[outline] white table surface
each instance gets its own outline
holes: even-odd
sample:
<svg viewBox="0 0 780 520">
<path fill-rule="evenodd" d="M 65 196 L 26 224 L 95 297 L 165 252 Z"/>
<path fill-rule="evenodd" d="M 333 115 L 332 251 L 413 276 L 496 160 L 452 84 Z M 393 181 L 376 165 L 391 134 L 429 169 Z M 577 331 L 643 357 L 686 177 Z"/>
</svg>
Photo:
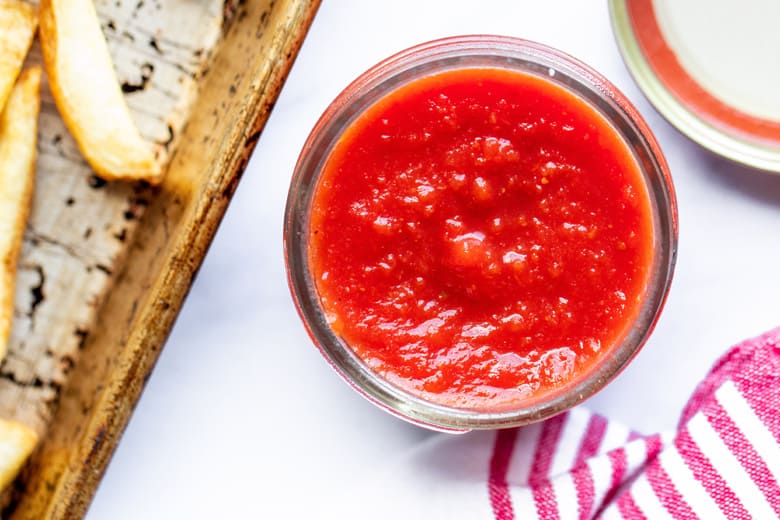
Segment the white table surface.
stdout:
<svg viewBox="0 0 780 520">
<path fill-rule="evenodd" d="M 369 485 L 382 468 L 400 459 L 433 434 L 389 416 L 358 396 L 332 372 L 306 335 L 290 299 L 285 277 L 282 244 L 282 219 L 288 184 L 299 150 L 320 113 L 349 81 L 380 59 L 419 42 L 454 34 L 491 33 L 523 37 L 555 46 L 587 62 L 612 80 L 642 112 L 659 140 L 671 166 L 679 202 L 680 243 L 677 270 L 666 308 L 651 339 L 629 369 L 585 405 L 646 433 L 673 428 L 685 400 L 714 360 L 734 342 L 780 325 L 780 177 L 736 166 L 705 152 L 668 125 L 645 100 L 624 67 L 612 36 L 605 0 L 548 0 L 543 2 L 426 0 L 326 0 L 322 5 L 183 310 L 101 484 L 87 517 L 92 519 L 219 518 L 326 518 L 336 515 L 343 500 L 360 500 L 359 486 Z"/>
</svg>

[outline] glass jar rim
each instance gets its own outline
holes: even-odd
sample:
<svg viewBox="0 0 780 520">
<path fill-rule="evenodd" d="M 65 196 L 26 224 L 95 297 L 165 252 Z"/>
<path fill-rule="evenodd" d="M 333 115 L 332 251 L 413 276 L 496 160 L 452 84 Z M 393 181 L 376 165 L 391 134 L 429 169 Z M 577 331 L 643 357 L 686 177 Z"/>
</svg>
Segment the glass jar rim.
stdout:
<svg viewBox="0 0 780 520">
<path fill-rule="evenodd" d="M 421 44 L 402 51 L 380 62 L 366 71 L 345 88 L 327 108 L 311 132 L 300 154 L 292 179 L 285 212 L 284 243 L 288 281 L 295 305 L 312 340 L 337 373 L 364 397 L 389 412 L 415 424 L 440 431 L 460 431 L 514 427 L 545 419 L 572 407 L 600 390 L 630 362 L 643 346 L 658 319 L 670 287 L 677 251 L 677 215 L 675 194 L 668 167 L 658 144 L 646 123 L 624 95 L 599 73 L 567 54 L 542 44 L 506 36 L 477 35 L 445 38 Z M 622 343 L 614 347 L 609 358 L 603 357 L 595 367 L 564 391 L 525 406 L 491 411 L 447 406 L 427 400 L 394 385 L 368 367 L 330 327 L 310 275 L 307 236 L 309 212 L 319 174 L 339 136 L 365 110 L 393 90 L 420 77 L 455 68 L 492 66 L 507 68 L 543 77 L 564 87 L 603 115 L 634 155 L 648 189 L 653 214 L 655 247 L 650 283 L 634 327 Z"/>
</svg>

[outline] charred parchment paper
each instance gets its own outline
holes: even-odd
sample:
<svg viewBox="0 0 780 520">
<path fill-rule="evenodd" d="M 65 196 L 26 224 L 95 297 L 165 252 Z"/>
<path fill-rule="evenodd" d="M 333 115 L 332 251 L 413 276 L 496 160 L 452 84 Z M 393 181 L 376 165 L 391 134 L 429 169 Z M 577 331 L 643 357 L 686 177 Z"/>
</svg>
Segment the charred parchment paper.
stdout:
<svg viewBox="0 0 780 520">
<path fill-rule="evenodd" d="M 155 191 L 141 184 L 107 183 L 95 176 L 83 158 L 58 113 L 44 77 L 40 121 L 35 196 L 18 268 L 14 320 L 8 354 L 0 369 L 0 417 L 20 420 L 43 435 L 58 401 L 59 393 L 78 357 L 80 349 L 94 325 L 101 304 L 118 273 L 140 217 Z M 162 163 L 166 164 L 188 119 L 200 80 L 208 71 L 209 60 L 234 13 L 237 2 L 218 0 L 99 0 L 95 3 L 121 85 L 137 126 Z M 26 65 L 42 63 L 40 46 L 35 42 Z M 84 70 L 83 82 L 90 82 L 90 70 Z"/>
</svg>

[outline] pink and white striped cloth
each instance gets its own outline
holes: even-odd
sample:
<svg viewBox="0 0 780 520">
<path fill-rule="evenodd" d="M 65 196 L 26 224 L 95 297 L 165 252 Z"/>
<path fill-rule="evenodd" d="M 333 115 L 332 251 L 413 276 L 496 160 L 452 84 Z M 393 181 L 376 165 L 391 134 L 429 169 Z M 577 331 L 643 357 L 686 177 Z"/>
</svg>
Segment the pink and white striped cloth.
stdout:
<svg viewBox="0 0 780 520">
<path fill-rule="evenodd" d="M 495 520 L 535 518 L 550 520 L 603 518 L 648 519 L 780 519 L 780 328 L 763 336 L 738 345 L 721 358 L 697 389 L 684 411 L 676 433 L 640 436 L 599 416 L 578 408 L 544 422 L 519 429 L 496 432 L 489 464 L 488 494 Z"/>
<path fill-rule="evenodd" d="M 430 436 L 411 453 L 400 454 L 393 468 L 367 480 L 366 490 L 350 490 L 349 502 L 361 509 L 354 517 L 378 519 L 421 518 L 521 520 L 526 519 L 559 520 L 603 518 L 644 519 L 780 519 L 780 328 L 738 345 L 721 358 L 697 389 L 684 410 L 676 433 L 642 436 L 624 426 L 579 407 L 544 422 L 520 428 L 493 432 L 475 432 L 459 436 L 442 434 Z"/>
</svg>

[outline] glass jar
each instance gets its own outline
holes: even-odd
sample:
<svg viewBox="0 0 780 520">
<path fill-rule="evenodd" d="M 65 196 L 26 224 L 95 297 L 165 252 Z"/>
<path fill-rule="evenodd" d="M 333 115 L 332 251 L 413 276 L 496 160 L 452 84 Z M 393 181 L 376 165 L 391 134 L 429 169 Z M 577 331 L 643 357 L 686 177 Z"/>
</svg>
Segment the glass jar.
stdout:
<svg viewBox="0 0 780 520">
<path fill-rule="evenodd" d="M 313 341 L 330 364 L 355 390 L 383 409 L 415 424 L 441 431 L 460 431 L 514 427 L 545 419 L 576 405 L 596 392 L 616 376 L 634 357 L 646 341 L 660 315 L 671 281 L 677 248 L 677 215 L 674 191 L 667 164 L 651 131 L 636 110 L 614 86 L 592 69 L 564 53 L 540 44 L 514 38 L 494 36 L 465 36 L 432 41 L 401 52 L 374 66 L 349 85 L 329 106 L 316 124 L 302 150 L 291 183 L 285 216 L 284 239 L 288 280 L 296 307 Z M 433 402 L 393 384 L 369 367 L 331 327 L 323 309 L 311 272 L 309 239 L 310 213 L 320 174 L 333 148 L 344 131 L 366 110 L 390 92 L 414 80 L 439 72 L 470 67 L 510 69 L 534 75 L 563 87 L 600 113 L 633 153 L 649 193 L 653 228 L 653 250 L 648 283 L 635 322 L 619 343 L 562 391 L 508 408 L 491 409 L 454 407 Z"/>
</svg>

